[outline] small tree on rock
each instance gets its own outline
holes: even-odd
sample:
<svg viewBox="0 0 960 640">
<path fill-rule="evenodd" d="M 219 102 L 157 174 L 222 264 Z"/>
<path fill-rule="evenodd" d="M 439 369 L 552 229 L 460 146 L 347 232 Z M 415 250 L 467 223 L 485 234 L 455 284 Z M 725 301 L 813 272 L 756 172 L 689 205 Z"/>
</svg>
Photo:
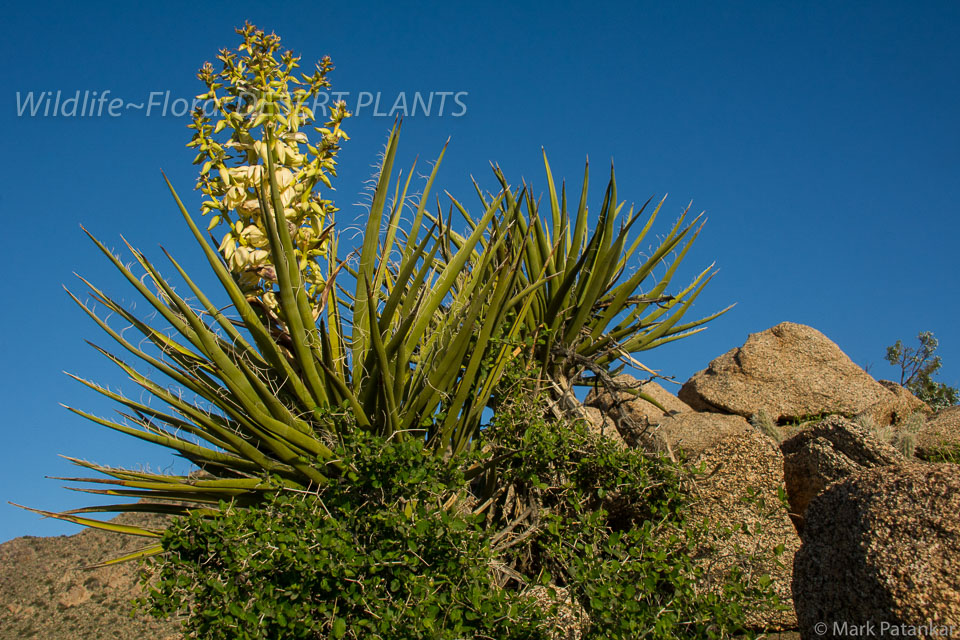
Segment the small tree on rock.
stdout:
<svg viewBox="0 0 960 640">
<path fill-rule="evenodd" d="M 886 359 L 891 365 L 900 367 L 901 373 L 900 384 L 913 393 L 916 397 L 925 402 L 935 410 L 954 405 L 960 401 L 960 391 L 956 388 L 932 379 L 942 366 L 941 357 L 934 355 L 939 343 L 932 332 L 926 331 L 918 333 L 919 348 L 914 349 L 903 345 L 899 339 L 894 345 L 887 347 Z"/>
</svg>

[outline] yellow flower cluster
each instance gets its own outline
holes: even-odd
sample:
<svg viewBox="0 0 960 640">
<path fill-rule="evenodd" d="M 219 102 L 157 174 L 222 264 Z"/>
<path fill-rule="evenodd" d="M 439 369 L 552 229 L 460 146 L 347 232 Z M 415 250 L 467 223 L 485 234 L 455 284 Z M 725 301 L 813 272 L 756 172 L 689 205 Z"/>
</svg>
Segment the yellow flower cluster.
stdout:
<svg viewBox="0 0 960 640">
<path fill-rule="evenodd" d="M 277 58 L 281 39 L 247 25 L 237 31 L 244 40 L 236 53 L 224 49 L 219 53 L 222 69 L 217 73 L 209 62 L 197 74 L 209 90 L 198 98 L 215 106 L 215 123 L 202 107 L 193 114 L 194 135 L 188 146 L 199 149 L 194 164 L 203 164 L 197 186 L 205 196 L 203 214 L 213 213 L 208 228 L 226 227 L 219 250 L 247 295 L 259 298 L 271 309 L 275 307 L 276 273 L 271 259 L 258 191 L 264 191 L 268 151 L 272 151 L 276 160 L 274 177 L 280 191 L 280 198 L 309 296 L 317 303 L 324 284 L 324 270 L 317 261 L 326 255 L 327 234 L 325 228 L 337 210 L 332 201 L 321 197 L 321 185 L 332 190 L 331 177 L 336 177 L 336 159 L 341 141 L 349 139 L 340 124 L 350 115 L 342 101 L 330 107 L 330 116 L 323 127 L 314 127 L 320 140 L 313 145 L 301 129 L 314 123 L 316 117 L 308 104 L 331 85 L 326 77 L 333 67 L 328 57 L 320 60 L 313 75 L 295 74 L 300 58 L 287 51 Z M 268 150 L 268 130 L 273 148 Z"/>
</svg>

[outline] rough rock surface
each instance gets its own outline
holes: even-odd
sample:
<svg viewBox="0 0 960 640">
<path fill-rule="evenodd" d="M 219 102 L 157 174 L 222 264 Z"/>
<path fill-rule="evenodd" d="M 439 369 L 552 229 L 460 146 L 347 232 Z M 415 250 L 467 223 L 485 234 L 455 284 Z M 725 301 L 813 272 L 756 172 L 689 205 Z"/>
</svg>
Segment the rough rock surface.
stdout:
<svg viewBox="0 0 960 640">
<path fill-rule="evenodd" d="M 133 562 L 90 570 L 86 567 L 144 547 L 144 539 L 87 529 L 75 535 L 45 538 L 22 537 L 0 544 L 0 640 L 19 640 L 23 638 L 41 638 L 45 640 L 138 640 L 145 638 L 168 640 L 179 638 L 176 624 L 141 615 L 131 618 L 132 600 L 140 595 L 137 576 L 138 564 Z M 126 515 L 114 520 L 148 526 L 150 522 L 159 522 L 159 516 Z"/>
<path fill-rule="evenodd" d="M 933 413 L 928 405 L 914 396 L 911 392 L 896 382 L 885 380 L 879 380 L 878 383 L 890 392 L 875 404 L 861 411 L 858 415 L 867 416 L 874 420 L 879 425 L 899 425 L 906 422 L 915 412 L 927 417 Z"/>
<path fill-rule="evenodd" d="M 935 414 L 922 425 L 917 435 L 917 442 L 916 455 L 924 459 L 928 459 L 936 455 L 941 455 L 946 451 L 954 450 L 955 460 L 960 460 L 960 405 L 942 409 Z"/>
<path fill-rule="evenodd" d="M 798 531 L 802 534 L 804 527 L 804 514 L 811 500 L 831 484 L 864 469 L 901 463 L 905 461 L 898 451 L 890 445 L 881 441 L 859 424 L 838 416 L 829 417 L 783 442 L 780 447 L 784 455 L 784 465 L 783 472 L 791 514 Z"/>
<path fill-rule="evenodd" d="M 762 408 L 776 421 L 796 420 L 806 416 L 833 413 L 854 415 L 889 397 L 891 393 L 860 368 L 835 344 L 814 328 L 785 321 L 768 330 L 750 335 L 745 344 L 718 357 L 684 384 L 679 393 L 679 398 L 695 410 L 734 414 L 749 417 Z"/>
<path fill-rule="evenodd" d="M 729 538 L 714 537 L 710 542 L 712 546 L 702 558 L 717 572 L 728 570 L 735 561 L 751 576 L 771 575 L 773 587 L 787 611 L 753 615 L 751 622 L 758 627 L 767 626 L 783 629 L 793 628 L 796 622 L 791 599 L 792 557 L 801 542 L 778 495 L 782 489 L 782 453 L 768 437 L 760 433 L 741 417 L 715 414 L 683 413 L 663 419 L 656 433 L 665 447 L 677 452 L 682 450 L 685 460 L 693 467 L 703 466 L 706 475 L 696 477 L 696 501 L 691 509 L 691 520 L 730 529 L 745 523 L 751 530 L 759 522 L 763 531 L 757 536 L 738 531 Z M 741 561 L 741 551 L 758 554 L 757 562 L 748 564 Z M 773 554 L 773 549 L 782 544 L 785 552 L 778 557 Z M 756 491 L 757 500 L 745 501 L 751 489 Z"/>
<path fill-rule="evenodd" d="M 740 437 L 748 431 L 756 431 L 747 421 L 739 416 L 705 413 L 689 412 L 666 417 L 647 431 L 643 441 L 651 451 L 678 454 L 682 451 L 684 457 L 689 460 L 695 459 L 705 452 L 724 443 L 728 439 Z"/>
<path fill-rule="evenodd" d="M 803 639 L 849 637 L 854 634 L 835 633 L 834 620 L 852 625 L 874 624 L 874 637 L 894 637 L 893 632 L 881 635 L 881 625 L 953 625 L 960 631 L 960 500 L 960 466 L 948 464 L 915 464 L 868 469 L 831 486 L 809 505 L 802 547 L 795 557 L 793 592 Z M 818 633 L 817 623 L 828 623 L 827 634 Z M 922 637 L 934 637 L 934 633 L 924 633 Z"/>
<path fill-rule="evenodd" d="M 689 412 L 693 410 L 655 381 L 643 382 L 624 374 L 615 377 L 613 381 L 616 385 L 637 390 L 652 397 L 666 409 L 666 413 L 647 401 L 625 391 L 591 390 L 585 401 L 586 406 L 595 408 L 612 419 L 624 441 L 631 446 L 638 446 L 644 435 L 652 426 L 657 424 L 668 415 L 683 412 Z"/>
</svg>

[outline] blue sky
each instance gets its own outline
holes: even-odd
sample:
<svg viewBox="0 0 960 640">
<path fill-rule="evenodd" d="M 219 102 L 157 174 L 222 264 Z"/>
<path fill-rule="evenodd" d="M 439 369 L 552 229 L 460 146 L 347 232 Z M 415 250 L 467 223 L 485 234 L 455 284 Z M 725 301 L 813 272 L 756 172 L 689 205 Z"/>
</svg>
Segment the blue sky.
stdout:
<svg viewBox="0 0 960 640">
<path fill-rule="evenodd" d="M 191 98 L 202 91 L 194 72 L 220 49 L 238 44 L 233 29 L 247 20 L 276 33 L 308 63 L 329 53 L 335 63 L 334 87 L 356 101 L 362 92 L 380 93 L 385 106 L 401 93 L 460 92 L 465 107 L 405 119 L 399 164 L 435 157 L 447 137 L 453 138 L 439 178 L 440 187 L 471 202 L 470 174 L 492 188 L 489 162 L 496 161 L 514 183 L 525 177 L 539 193 L 545 188 L 539 150 L 545 146 L 556 174 L 578 186 L 587 154 L 594 169 L 591 205 L 599 208 L 606 164 L 615 159 L 620 196 L 629 203 L 670 192 L 657 230 L 662 232 L 690 201 L 710 219 L 686 261 L 687 275 L 715 261 L 720 271 L 692 311 L 701 316 L 736 301 L 737 307 L 697 336 L 645 355 L 644 362 L 682 381 L 745 338 L 785 320 L 814 325 L 878 378 L 897 375 L 883 360 L 884 346 L 934 330 L 945 365 L 940 380 L 960 385 L 960 305 L 957 290 L 960 183 L 960 4 L 948 2 L 794 3 L 488 3 L 469 9 L 454 3 L 329 3 L 306 5 L 235 2 L 225 3 L 20 3 L 5 10 L 3 127 L 7 152 L 0 156 L 7 282 L 0 335 L 0 392 L 4 409 L 0 537 L 70 533 L 78 529 L 7 506 L 7 500 L 53 510 L 82 506 L 90 500 L 42 477 L 77 474 L 57 453 L 109 464 L 181 470 L 164 451 L 127 440 L 74 416 L 57 404 L 62 402 L 106 414 L 112 409 L 60 373 L 65 370 L 131 390 L 83 340 L 106 341 L 61 290 L 80 272 L 125 301 L 134 299 L 79 229 L 80 223 L 118 249 L 121 234 L 156 258 L 161 243 L 189 266 L 203 266 L 159 176 L 163 168 L 191 206 L 198 205 L 186 117 L 126 108 L 119 117 L 17 115 L 29 92 L 105 92 L 128 103 L 148 103 L 151 95 Z M 359 195 L 392 122 L 365 109 L 345 126 L 352 137 L 342 151 L 336 199 L 348 218 L 362 214 Z"/>
</svg>

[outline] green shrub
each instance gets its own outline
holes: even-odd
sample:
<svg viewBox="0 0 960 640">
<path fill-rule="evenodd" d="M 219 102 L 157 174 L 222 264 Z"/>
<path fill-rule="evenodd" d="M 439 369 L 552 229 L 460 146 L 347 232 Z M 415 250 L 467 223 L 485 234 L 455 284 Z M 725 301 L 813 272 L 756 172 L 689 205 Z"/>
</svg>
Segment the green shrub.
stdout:
<svg viewBox="0 0 960 640">
<path fill-rule="evenodd" d="M 960 465 L 960 446 L 946 446 L 935 450 L 926 456 L 925 460 L 932 463 L 950 463 Z"/>
<path fill-rule="evenodd" d="M 545 420 L 536 398 L 527 396 L 500 409 L 485 437 L 493 457 L 503 457 L 497 479 L 499 499 L 492 503 L 501 523 L 515 524 L 523 505 L 539 506 L 526 528 L 515 527 L 500 543 L 501 560 L 517 572 L 564 589 L 579 604 L 583 638 L 716 638 L 750 634 L 745 617 L 749 607 L 773 608 L 779 605 L 769 588 L 769 576 L 751 580 L 732 569 L 723 574 L 718 582 L 698 556 L 706 547 L 733 532 L 720 532 L 707 523 L 688 521 L 686 508 L 690 502 L 688 472 L 666 458 L 649 458 L 588 431 L 584 424 Z"/>
<path fill-rule="evenodd" d="M 355 482 L 333 482 L 312 493 L 281 490 L 253 509 L 223 507 L 223 515 L 214 519 L 192 516 L 180 519 L 162 538 L 165 555 L 151 566 L 155 579 L 144 604 L 157 617 L 185 611 L 184 630 L 192 637 L 210 639 L 352 638 L 363 639 L 547 638 L 543 613 L 531 600 L 497 587 L 490 566 L 492 551 L 476 517 L 441 506 L 465 483 L 460 465 L 449 466 L 428 452 L 419 441 L 389 442 L 359 430 L 347 437 L 337 453 L 347 457 L 361 479 Z"/>
<path fill-rule="evenodd" d="M 775 606 L 767 577 L 751 581 L 731 569 L 718 580 L 697 557 L 705 545 L 710 526 L 686 521 L 686 471 L 665 459 L 648 458 L 590 433 L 584 423 L 544 419 L 544 404 L 515 390 L 499 409 L 474 452 L 444 462 L 417 440 L 388 440 L 358 429 L 345 429 L 335 454 L 357 474 L 354 480 L 336 479 L 312 492 L 279 490 L 260 505 L 246 508 L 221 504 L 222 515 L 212 518 L 195 514 L 178 520 L 162 537 L 163 553 L 145 574 L 152 584 L 143 604 L 157 617 L 182 613 L 187 636 L 212 640 L 304 638 L 562 638 L 574 626 L 582 639 L 721 637 L 749 633 L 744 620 L 749 607 Z"/>
</svg>

